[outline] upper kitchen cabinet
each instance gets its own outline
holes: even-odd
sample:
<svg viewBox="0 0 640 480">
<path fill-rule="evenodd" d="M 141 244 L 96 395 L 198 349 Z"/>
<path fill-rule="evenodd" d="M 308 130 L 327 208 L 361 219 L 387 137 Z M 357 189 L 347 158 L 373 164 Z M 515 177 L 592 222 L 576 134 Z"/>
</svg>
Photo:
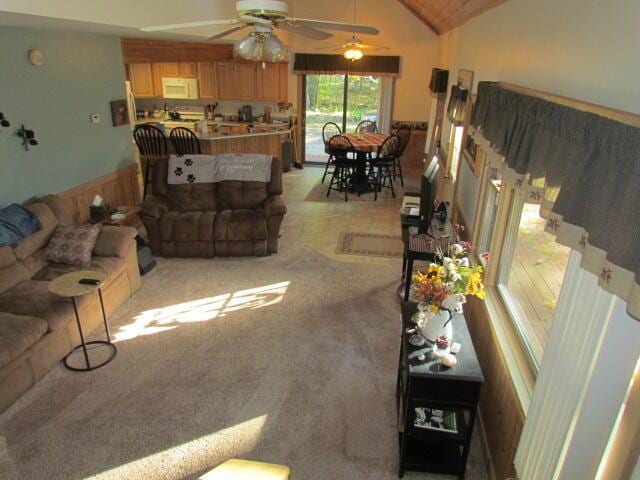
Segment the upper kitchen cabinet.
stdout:
<svg viewBox="0 0 640 480">
<path fill-rule="evenodd" d="M 286 101 L 288 97 L 288 65 L 285 63 L 267 63 L 263 69 L 261 64 L 257 64 L 257 94 L 256 99 L 259 100 L 274 102 L 279 101 Z"/>
<path fill-rule="evenodd" d="M 253 100 L 258 99 L 257 88 L 257 64 L 252 62 L 238 62 L 234 64 L 236 80 L 236 100 Z"/>
<path fill-rule="evenodd" d="M 205 99 L 215 99 L 219 98 L 216 86 L 216 78 L 214 64 L 211 62 L 197 62 L 197 75 L 199 87 L 199 97 Z"/>
<path fill-rule="evenodd" d="M 128 65 L 129 78 L 134 96 L 139 97 L 152 97 L 156 96 L 154 77 L 151 63 L 132 63 Z"/>
<path fill-rule="evenodd" d="M 235 74 L 234 62 L 215 62 L 215 75 L 218 91 L 218 99 L 223 100 L 237 100 Z"/>
<path fill-rule="evenodd" d="M 189 78 L 198 78 L 198 72 L 197 67 L 195 62 L 179 62 L 179 69 L 180 77 Z"/>
</svg>

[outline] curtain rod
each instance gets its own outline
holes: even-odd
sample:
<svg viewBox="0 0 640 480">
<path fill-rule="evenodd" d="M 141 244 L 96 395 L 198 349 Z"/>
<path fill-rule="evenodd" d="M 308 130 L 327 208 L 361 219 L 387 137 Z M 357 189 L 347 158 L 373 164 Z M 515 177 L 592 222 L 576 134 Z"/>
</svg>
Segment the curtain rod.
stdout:
<svg viewBox="0 0 640 480">
<path fill-rule="evenodd" d="M 554 94 L 531 88 L 505 82 L 496 82 L 499 86 L 516 92 L 544 99 L 552 102 L 579 110 L 596 114 L 622 123 L 636 127 L 640 127 L 640 115 L 587 102 L 559 95 Z"/>
</svg>

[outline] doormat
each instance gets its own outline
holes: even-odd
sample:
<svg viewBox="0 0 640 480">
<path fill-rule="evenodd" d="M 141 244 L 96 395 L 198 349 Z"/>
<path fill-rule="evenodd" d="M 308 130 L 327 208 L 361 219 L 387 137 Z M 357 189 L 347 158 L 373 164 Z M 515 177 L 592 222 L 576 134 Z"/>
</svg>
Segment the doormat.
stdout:
<svg viewBox="0 0 640 480">
<path fill-rule="evenodd" d="M 404 251 L 404 245 L 400 236 L 380 234 L 374 234 L 342 231 L 339 238 L 336 253 L 340 254 L 369 256 L 391 258 L 402 258 Z"/>
</svg>

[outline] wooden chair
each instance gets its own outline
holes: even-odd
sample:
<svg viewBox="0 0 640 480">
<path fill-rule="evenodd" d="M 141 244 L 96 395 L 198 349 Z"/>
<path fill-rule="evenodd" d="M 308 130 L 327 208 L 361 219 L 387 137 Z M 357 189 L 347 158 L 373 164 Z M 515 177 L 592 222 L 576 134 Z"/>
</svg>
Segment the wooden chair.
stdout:
<svg viewBox="0 0 640 480">
<path fill-rule="evenodd" d="M 328 122 L 323 126 L 322 131 L 322 136 L 325 148 L 325 153 L 329 154 L 323 175 L 321 183 L 324 183 L 327 173 L 333 173 L 329 172 L 329 168 L 333 165 L 333 159 L 330 153 L 329 148 L 329 141 L 333 136 L 343 134 L 340 128 L 335 122 Z"/>
<path fill-rule="evenodd" d="M 362 120 L 356 127 L 355 132 L 358 133 L 378 133 L 378 130 L 376 122 L 368 120 Z"/>
<path fill-rule="evenodd" d="M 349 158 L 347 154 L 353 150 L 353 145 L 349 138 L 343 135 L 335 135 L 329 139 L 329 154 L 333 160 L 333 165 L 334 169 L 331 177 L 330 184 L 326 196 L 329 197 L 331 190 L 336 190 L 344 193 L 345 198 L 345 202 L 348 201 L 348 184 L 349 178 L 357 166 L 356 160 Z"/>
<path fill-rule="evenodd" d="M 150 170 L 156 158 L 168 157 L 167 141 L 163 131 L 153 125 L 146 124 L 139 125 L 134 129 L 133 136 L 141 156 L 144 158 L 146 164 L 145 166 L 143 194 L 143 200 L 146 198 L 147 186 L 150 180 Z"/>
<path fill-rule="evenodd" d="M 393 198 L 395 198 L 395 192 L 393 186 L 393 175 L 392 171 L 395 159 L 395 155 L 398 150 L 401 140 L 398 135 L 394 134 L 387 137 L 377 150 L 377 154 L 375 158 L 370 159 L 370 172 L 374 185 L 374 201 L 377 201 L 378 192 L 385 188 L 390 188 Z M 388 179 L 388 187 L 386 184 Z"/>
<path fill-rule="evenodd" d="M 190 155 L 201 154 L 201 148 L 197 137 L 193 131 L 184 127 L 175 127 L 170 134 L 170 140 L 177 155 Z"/>
<path fill-rule="evenodd" d="M 400 142 L 398 150 L 394 156 L 393 175 L 394 182 L 396 179 L 399 175 L 401 183 L 401 186 L 404 186 L 404 182 L 402 169 L 401 162 L 401 158 L 404 154 L 411 137 L 411 128 L 404 126 L 393 132 L 400 137 Z"/>
</svg>

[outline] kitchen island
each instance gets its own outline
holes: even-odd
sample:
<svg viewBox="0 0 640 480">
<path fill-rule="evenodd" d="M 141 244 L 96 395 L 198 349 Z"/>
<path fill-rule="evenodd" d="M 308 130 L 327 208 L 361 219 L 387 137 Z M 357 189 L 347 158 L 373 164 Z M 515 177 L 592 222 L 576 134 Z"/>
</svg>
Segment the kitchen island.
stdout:
<svg viewBox="0 0 640 480">
<path fill-rule="evenodd" d="M 289 139 L 291 135 L 291 130 L 279 130 L 279 131 L 227 134 L 215 133 L 201 134 L 197 134 L 201 148 L 202 154 L 243 153 L 251 153 L 268 154 L 279 157 L 281 156 L 281 145 L 283 141 Z"/>
</svg>

